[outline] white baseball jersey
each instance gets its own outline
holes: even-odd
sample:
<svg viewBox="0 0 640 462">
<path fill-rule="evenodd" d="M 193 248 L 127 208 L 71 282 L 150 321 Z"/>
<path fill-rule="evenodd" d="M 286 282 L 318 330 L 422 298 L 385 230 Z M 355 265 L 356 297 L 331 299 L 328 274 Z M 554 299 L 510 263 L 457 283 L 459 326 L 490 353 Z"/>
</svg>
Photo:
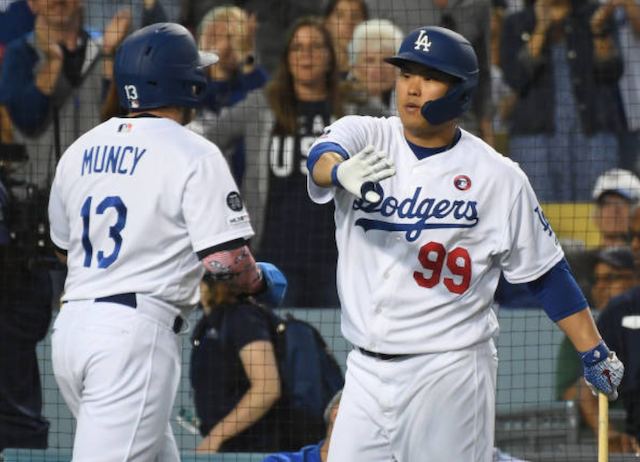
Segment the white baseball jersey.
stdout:
<svg viewBox="0 0 640 462">
<path fill-rule="evenodd" d="M 431 353 L 463 349 L 487 340 L 498 333 L 497 319 L 491 307 L 501 270 L 510 283 L 530 282 L 543 275 L 563 258 L 563 252 L 544 215 L 526 176 L 515 163 L 503 157 L 480 139 L 463 130 L 460 140 L 449 150 L 419 160 L 406 142 L 400 119 L 347 116 L 332 124 L 315 143 L 331 142 L 340 145 L 351 157 L 368 145 L 387 152 L 396 165 L 397 175 L 380 182 L 384 196 L 380 204 L 373 206 L 340 189 L 318 187 L 309 176 L 309 195 L 317 204 L 335 200 L 336 239 L 339 252 L 338 267 L 338 290 L 342 306 L 342 333 L 352 344 L 373 351 L 390 354 Z"/>
<path fill-rule="evenodd" d="M 167 118 L 142 117 L 138 118 L 113 118 L 80 137 L 64 154 L 58 165 L 50 196 L 49 213 L 52 240 L 59 247 L 68 251 L 68 270 L 63 301 L 83 300 L 130 292 L 147 295 L 185 310 L 196 304 L 199 298 L 199 283 L 204 270 L 195 252 L 239 238 L 249 239 L 253 234 L 249 220 L 226 162 L 217 147 L 205 139 Z"/>
</svg>

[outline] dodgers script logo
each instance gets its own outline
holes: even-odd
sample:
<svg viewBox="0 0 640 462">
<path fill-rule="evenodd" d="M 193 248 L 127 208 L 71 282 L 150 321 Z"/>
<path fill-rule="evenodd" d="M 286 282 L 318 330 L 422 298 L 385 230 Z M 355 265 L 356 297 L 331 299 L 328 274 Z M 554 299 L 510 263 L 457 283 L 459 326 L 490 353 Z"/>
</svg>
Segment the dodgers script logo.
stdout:
<svg viewBox="0 0 640 462">
<path fill-rule="evenodd" d="M 355 200 L 352 206 L 353 210 L 360 210 L 366 214 L 378 213 L 386 218 L 395 216 L 408 221 L 401 223 L 395 223 L 377 219 L 361 218 L 356 220 L 355 225 L 362 227 L 365 233 L 370 230 L 377 230 L 389 232 L 405 232 L 407 241 L 412 242 L 419 238 L 423 230 L 449 228 L 471 228 L 476 226 L 479 221 L 476 201 L 454 200 L 430 198 L 420 199 L 421 187 L 417 187 L 411 198 L 400 200 L 392 196 L 384 198 L 384 191 L 380 188 L 380 193 L 383 198 L 378 204 L 372 204 L 361 199 Z"/>
</svg>

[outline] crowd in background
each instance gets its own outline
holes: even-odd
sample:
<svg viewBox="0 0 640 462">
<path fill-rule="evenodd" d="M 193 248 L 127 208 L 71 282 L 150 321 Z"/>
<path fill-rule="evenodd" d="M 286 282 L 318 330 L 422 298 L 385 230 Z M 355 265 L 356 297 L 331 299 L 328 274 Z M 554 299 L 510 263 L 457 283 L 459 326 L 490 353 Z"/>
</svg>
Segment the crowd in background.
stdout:
<svg viewBox="0 0 640 462">
<path fill-rule="evenodd" d="M 403 37 L 418 26 L 437 25 L 458 31 L 471 41 L 479 58 L 480 80 L 470 109 L 459 124 L 520 164 L 527 174 L 542 203 L 592 203 L 591 220 L 600 234 L 596 247 L 579 243 L 566 249 L 593 309 L 606 310 L 609 299 L 637 285 L 640 260 L 639 165 L 640 141 L 640 2 L 633 0 L 527 0 L 524 5 L 485 0 L 331 0 L 324 2 L 304 0 L 127 0 L 0 0 L 0 241 L 3 290 L 15 274 L 28 274 L 25 284 L 13 284 L 12 299 L 2 306 L 35 307 L 37 294 L 57 299 L 61 269 L 51 268 L 51 283 L 42 283 L 42 273 L 16 264 L 7 248 L 37 248 L 46 255 L 46 246 L 36 232 L 14 233 L 10 230 L 38 228 L 42 206 L 36 199 L 48 190 L 59 155 L 80 135 L 107 118 L 121 113 L 113 81 L 113 63 L 119 43 L 133 30 L 158 21 L 178 21 L 190 29 L 201 49 L 217 53 L 220 62 L 210 68 L 204 103 L 190 127 L 221 147 L 239 184 L 257 235 L 250 246 L 258 258 L 277 264 L 290 280 L 285 307 L 338 307 L 335 285 L 336 250 L 333 233 L 333 209 L 314 205 L 306 195 L 306 151 L 327 125 L 344 115 L 394 116 L 396 70 L 382 59 L 395 53 Z M 637 397 L 640 389 L 640 367 L 630 355 L 622 358 L 628 370 L 620 393 Z M 638 431 L 640 410 L 630 397 L 628 430 L 615 430 L 612 439 L 623 450 L 629 447 L 628 435 Z M 564 378 L 558 399 L 580 399 L 579 370 Z M 637 339 L 615 325 L 607 330 L 621 342 L 619 356 Z M 46 330 L 38 324 L 23 341 L 32 348 Z M 39 415 L 39 391 L 28 400 L 34 415 Z M 34 348 L 25 360 L 37 368 Z M 578 357 L 565 347 L 563 353 L 569 362 Z M 41 440 L 42 427 L 33 430 Z M 587 423 L 594 423 L 585 410 Z"/>
</svg>

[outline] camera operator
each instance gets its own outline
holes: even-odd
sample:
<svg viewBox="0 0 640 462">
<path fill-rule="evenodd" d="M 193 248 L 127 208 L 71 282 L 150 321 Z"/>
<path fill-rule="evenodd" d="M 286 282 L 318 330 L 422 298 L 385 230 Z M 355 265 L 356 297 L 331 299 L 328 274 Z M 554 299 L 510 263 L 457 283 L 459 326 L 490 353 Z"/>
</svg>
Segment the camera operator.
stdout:
<svg viewBox="0 0 640 462">
<path fill-rule="evenodd" d="M 4 145 L 0 142 L 0 317 L 0 425 L 0 453 L 6 448 L 22 448 L 41 449 L 47 447 L 49 423 L 42 415 L 42 396 L 36 349 L 37 343 L 45 337 L 51 320 L 51 284 L 48 270 L 42 259 L 43 241 L 40 237 L 37 209 L 41 201 L 33 188 L 27 188 L 26 199 L 19 202 L 15 201 L 10 178 L 10 164 L 2 160 Z"/>
</svg>

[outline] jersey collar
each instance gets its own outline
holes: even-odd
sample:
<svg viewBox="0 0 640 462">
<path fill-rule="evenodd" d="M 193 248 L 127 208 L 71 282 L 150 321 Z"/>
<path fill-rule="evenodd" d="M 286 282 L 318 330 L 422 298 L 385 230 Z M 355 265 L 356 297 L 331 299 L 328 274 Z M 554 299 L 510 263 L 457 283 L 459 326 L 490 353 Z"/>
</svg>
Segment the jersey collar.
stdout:
<svg viewBox="0 0 640 462">
<path fill-rule="evenodd" d="M 452 148 L 457 144 L 461 137 L 461 132 L 460 128 L 457 128 L 453 141 L 451 144 L 445 146 L 433 148 L 422 147 L 415 144 L 411 142 L 405 137 L 407 143 L 411 149 L 418 160 L 422 160 L 428 157 L 448 150 Z"/>
</svg>

